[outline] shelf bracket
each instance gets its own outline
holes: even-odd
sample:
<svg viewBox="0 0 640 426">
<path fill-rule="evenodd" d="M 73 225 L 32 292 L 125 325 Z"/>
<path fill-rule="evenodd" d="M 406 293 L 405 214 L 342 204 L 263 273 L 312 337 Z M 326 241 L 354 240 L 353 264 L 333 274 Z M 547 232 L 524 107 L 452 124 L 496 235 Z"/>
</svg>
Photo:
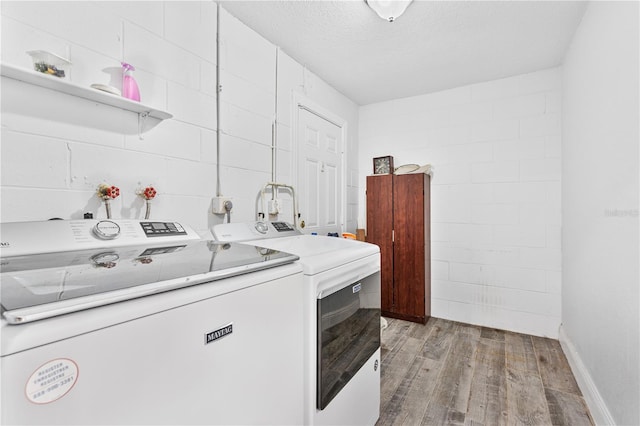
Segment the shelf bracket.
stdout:
<svg viewBox="0 0 640 426">
<path fill-rule="evenodd" d="M 144 140 L 143 136 L 142 136 L 144 128 L 144 123 L 145 125 L 146 120 L 150 113 L 147 111 L 143 112 L 138 113 L 138 134 L 139 140 Z"/>
</svg>

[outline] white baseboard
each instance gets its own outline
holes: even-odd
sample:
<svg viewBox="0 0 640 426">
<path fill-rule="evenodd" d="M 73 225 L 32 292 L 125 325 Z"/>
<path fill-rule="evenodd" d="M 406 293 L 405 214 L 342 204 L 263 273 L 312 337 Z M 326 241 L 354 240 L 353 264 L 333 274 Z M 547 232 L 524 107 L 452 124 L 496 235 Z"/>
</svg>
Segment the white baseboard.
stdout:
<svg viewBox="0 0 640 426">
<path fill-rule="evenodd" d="M 568 361 L 572 371 L 593 419 L 596 425 L 614 425 L 616 424 L 587 369 L 573 344 L 565 333 L 563 325 L 561 325 L 559 332 L 559 341 Z"/>
</svg>

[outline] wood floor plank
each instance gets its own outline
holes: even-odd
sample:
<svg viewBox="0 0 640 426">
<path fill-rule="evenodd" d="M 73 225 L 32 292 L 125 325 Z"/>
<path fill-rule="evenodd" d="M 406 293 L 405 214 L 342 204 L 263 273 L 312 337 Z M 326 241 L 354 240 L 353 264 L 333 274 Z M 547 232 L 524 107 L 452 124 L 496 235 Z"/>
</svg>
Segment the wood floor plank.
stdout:
<svg viewBox="0 0 640 426">
<path fill-rule="evenodd" d="M 426 327 L 414 328 L 413 335 L 425 339 L 422 349 L 415 361 L 420 366 L 415 377 L 409 377 L 400 385 L 397 393 L 393 396 L 389 408 L 396 417 L 387 424 L 402 425 L 400 424 L 411 425 L 419 424 L 423 417 L 438 380 L 445 358 L 455 334 L 455 322 L 434 318 L 430 318 Z M 400 391 L 404 387 L 408 388 L 406 393 Z M 390 419 L 386 416 L 383 424 Z"/>
<path fill-rule="evenodd" d="M 431 320 L 431 317 L 426 324 L 412 323 L 412 327 L 409 332 L 411 337 L 425 339 L 429 336 L 433 329 L 436 322 Z"/>
<path fill-rule="evenodd" d="M 458 327 L 456 334 L 444 363 L 442 370 L 438 379 L 438 383 L 428 407 L 428 410 L 432 408 L 438 410 L 438 406 L 446 407 L 450 412 L 446 419 L 456 419 L 460 417 L 454 413 L 466 413 L 467 409 L 471 384 L 475 363 L 475 355 L 479 339 L 479 328 L 477 335 L 474 333 L 467 333 L 467 329 L 463 328 L 462 333 Z"/>
<path fill-rule="evenodd" d="M 440 319 L 431 318 L 428 322 L 432 324 L 432 330 L 423 348 L 422 353 L 423 356 L 434 360 L 440 360 L 444 358 L 448 352 L 455 333 L 456 323 Z"/>
<path fill-rule="evenodd" d="M 381 414 L 378 424 L 385 425 L 419 424 L 427 407 L 428 402 L 436 385 L 441 366 L 441 362 L 428 359 L 421 356 L 418 356 L 391 398 L 385 409 Z"/>
<path fill-rule="evenodd" d="M 467 413 L 465 419 L 465 425 L 505 425 L 507 418 L 507 406 L 505 364 L 505 343 L 500 341 L 482 338 L 478 345 L 474 372 L 471 386 Z"/>
<path fill-rule="evenodd" d="M 392 353 L 396 347 L 401 347 L 408 337 L 408 331 L 411 327 L 412 323 L 393 319 L 387 319 L 389 325 L 383 330 L 381 330 L 381 363 L 384 363 L 387 357 Z"/>
<path fill-rule="evenodd" d="M 537 337 L 533 336 L 532 339 L 534 350 L 537 356 L 538 366 L 543 385 L 548 388 L 574 394 L 580 396 L 582 396 L 571 370 L 567 360 L 558 341 L 547 338 Z"/>
<path fill-rule="evenodd" d="M 381 405 L 381 410 L 385 411 L 393 396 L 409 371 L 423 344 L 423 340 L 408 337 L 402 346 L 392 353 L 387 358 L 387 362 L 382 364 L 381 373 L 381 402 L 385 402 L 385 405 Z"/>
<path fill-rule="evenodd" d="M 416 357 L 408 368 L 391 395 L 388 399 L 378 421 L 378 425 L 393 425 L 400 415 L 402 405 L 407 395 L 411 383 L 417 375 L 422 361 L 417 359 Z"/>
<path fill-rule="evenodd" d="M 473 355 L 472 342 L 478 342 L 470 340 L 466 335 L 463 340 L 459 340 L 461 335 L 456 334 L 452 346 L 446 356 L 436 386 L 430 399 L 421 422 L 422 425 L 464 425 L 465 415 L 473 367 L 472 360 Z M 461 355 L 462 359 L 458 359 Z"/>
<path fill-rule="evenodd" d="M 522 371 L 506 368 L 508 418 L 506 422 L 510 425 L 551 425 L 551 420 L 541 379 L 538 375 L 528 371 Z"/>
<path fill-rule="evenodd" d="M 420 370 L 410 386 L 399 414 L 398 421 L 394 422 L 394 425 L 415 425 L 420 424 L 437 383 L 437 377 L 439 376 L 442 362 L 436 361 L 421 357 L 422 363 Z"/>
<path fill-rule="evenodd" d="M 478 339 L 481 337 L 482 327 L 476 325 L 456 322 L 456 331 L 461 334 L 467 334 L 472 337 Z"/>
<path fill-rule="evenodd" d="M 531 336 L 510 332 L 505 332 L 505 343 L 506 367 L 512 369 L 522 371 L 527 371 L 533 373 L 538 374 L 538 369 L 536 357 L 533 347 Z"/>
<path fill-rule="evenodd" d="M 454 410 L 449 407 L 443 406 L 439 404 L 430 404 L 425 416 L 420 424 L 425 426 L 442 425 L 464 425 L 465 414 Z"/>
<path fill-rule="evenodd" d="M 426 403 L 424 397 L 427 392 L 431 393 L 438 375 L 441 362 L 437 363 L 427 359 L 420 355 L 419 350 L 414 359 L 385 407 L 384 413 L 380 417 L 379 424 L 402 424 L 404 418 L 419 411 L 420 420 L 426 407 Z M 410 327 L 406 330 L 406 334 L 413 348 L 419 345 L 423 348 L 433 329 L 433 321 L 426 324 L 411 323 Z"/>
<path fill-rule="evenodd" d="M 481 337 L 483 338 L 504 342 L 505 340 L 505 331 L 491 328 L 483 327 L 482 328 L 481 333 Z"/>
<path fill-rule="evenodd" d="M 552 425 L 561 426 L 569 426 L 578 425 L 582 426 L 593 425 L 593 422 L 588 413 L 588 410 L 583 399 L 576 395 L 551 389 L 545 389 L 545 393 L 548 404 Z"/>
<path fill-rule="evenodd" d="M 385 318 L 388 324 L 386 328 L 381 331 L 386 334 L 387 338 L 382 342 L 382 344 L 392 350 L 395 345 L 401 340 L 406 337 L 407 333 L 411 326 L 411 323 L 404 321 L 394 320 L 396 319 Z"/>
</svg>

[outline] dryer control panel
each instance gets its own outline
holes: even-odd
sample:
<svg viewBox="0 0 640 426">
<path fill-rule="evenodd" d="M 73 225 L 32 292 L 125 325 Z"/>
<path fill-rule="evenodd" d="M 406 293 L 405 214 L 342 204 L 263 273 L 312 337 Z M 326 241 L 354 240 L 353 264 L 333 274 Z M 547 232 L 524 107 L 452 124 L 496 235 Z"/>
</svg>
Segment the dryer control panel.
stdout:
<svg viewBox="0 0 640 426">
<path fill-rule="evenodd" d="M 247 241 L 259 239 L 267 239 L 302 235 L 302 232 L 287 222 L 267 222 L 257 221 L 259 222 L 235 223 L 226 223 L 215 225 L 211 231 L 214 239 L 218 241 L 225 242 Z"/>
<path fill-rule="evenodd" d="M 271 224 L 274 228 L 276 231 L 281 232 L 294 231 L 294 228 L 289 223 L 283 222 L 272 222 Z"/>
</svg>

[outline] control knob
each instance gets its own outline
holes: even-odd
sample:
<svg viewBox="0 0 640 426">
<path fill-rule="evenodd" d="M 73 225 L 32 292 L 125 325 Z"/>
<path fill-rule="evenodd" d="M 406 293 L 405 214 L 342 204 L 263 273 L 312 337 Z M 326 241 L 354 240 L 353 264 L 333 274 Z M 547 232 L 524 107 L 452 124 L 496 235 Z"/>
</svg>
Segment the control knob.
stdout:
<svg viewBox="0 0 640 426">
<path fill-rule="evenodd" d="M 257 222 L 255 226 L 255 227 L 258 232 L 262 234 L 266 234 L 268 231 L 268 224 L 264 222 Z"/>
<path fill-rule="evenodd" d="M 105 240 L 111 240 L 117 238 L 120 234 L 121 230 L 118 224 L 110 220 L 101 220 L 94 226 L 93 231 L 94 235 L 99 238 Z"/>
</svg>

